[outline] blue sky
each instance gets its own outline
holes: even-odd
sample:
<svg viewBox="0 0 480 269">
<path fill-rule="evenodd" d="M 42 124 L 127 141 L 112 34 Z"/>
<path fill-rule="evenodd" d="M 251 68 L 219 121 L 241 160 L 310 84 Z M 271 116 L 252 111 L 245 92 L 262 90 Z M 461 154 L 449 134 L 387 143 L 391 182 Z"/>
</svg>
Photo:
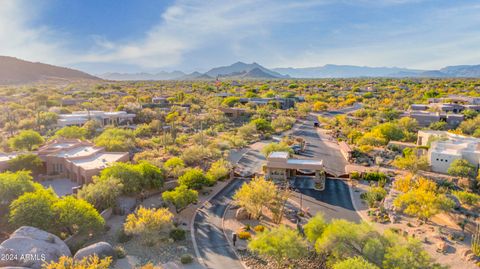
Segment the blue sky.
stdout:
<svg viewBox="0 0 480 269">
<path fill-rule="evenodd" d="M 161 70 L 205 71 L 214 66 L 230 64 L 237 61 L 257 62 L 268 67 L 296 67 L 319 66 L 327 64 L 347 64 L 367 66 L 394 66 L 427 69 L 434 69 L 449 65 L 468 64 L 480 64 L 480 1 L 454 0 L 225 0 L 0 0 L 0 54 L 18 57 L 23 59 L 73 67 L 96 74 L 110 71 L 123 72 L 153 72 Z"/>
</svg>

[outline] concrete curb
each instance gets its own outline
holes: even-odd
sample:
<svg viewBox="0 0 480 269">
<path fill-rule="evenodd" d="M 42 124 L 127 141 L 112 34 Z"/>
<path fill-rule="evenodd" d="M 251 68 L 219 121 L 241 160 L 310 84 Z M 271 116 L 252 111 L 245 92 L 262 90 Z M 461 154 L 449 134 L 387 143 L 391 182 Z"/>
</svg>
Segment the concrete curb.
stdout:
<svg viewBox="0 0 480 269">
<path fill-rule="evenodd" d="M 205 268 L 209 268 L 208 267 L 203 259 L 200 254 L 196 240 L 194 228 L 194 221 L 199 210 L 205 206 L 213 197 L 219 193 L 224 189 L 230 184 L 232 180 L 230 179 L 229 179 L 224 186 L 215 192 L 212 192 L 202 204 L 195 210 L 190 222 L 190 230 L 192 242 L 195 254 L 199 263 L 203 265 Z"/>
<path fill-rule="evenodd" d="M 368 217 L 363 215 L 362 213 L 358 208 L 358 207 L 355 201 L 355 197 L 353 195 L 353 187 L 352 189 L 351 185 L 349 181 L 347 184 L 350 196 L 350 198 L 352 202 L 352 204 L 355 210 L 362 220 L 368 223 L 371 223 L 370 219 L 368 219 Z"/>
</svg>

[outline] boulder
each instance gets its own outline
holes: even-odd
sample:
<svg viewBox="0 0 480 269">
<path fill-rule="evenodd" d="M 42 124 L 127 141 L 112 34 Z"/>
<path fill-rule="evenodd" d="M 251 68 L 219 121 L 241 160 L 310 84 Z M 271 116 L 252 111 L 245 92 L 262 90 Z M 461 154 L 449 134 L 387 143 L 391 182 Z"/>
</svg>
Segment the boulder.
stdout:
<svg viewBox="0 0 480 269">
<path fill-rule="evenodd" d="M 34 227 L 26 226 L 22 226 L 10 235 L 9 239 L 5 240 L 0 246 L 0 257 L 6 257 L 9 255 L 13 259 L 0 259 L 0 267 L 23 267 L 35 269 L 40 269 L 44 262 L 58 261 L 61 256 L 66 256 L 71 257 L 71 253 L 67 245 L 57 236 Z"/>
<path fill-rule="evenodd" d="M 441 253 L 445 253 L 446 252 L 448 248 L 448 244 L 446 242 L 442 241 L 438 243 L 437 244 L 437 252 Z"/>
<path fill-rule="evenodd" d="M 242 220 L 247 219 L 249 215 L 245 208 L 239 208 L 236 212 L 235 216 L 236 220 Z"/>
<path fill-rule="evenodd" d="M 188 253 L 188 248 L 185 246 L 178 246 L 177 249 L 178 252 L 181 253 Z"/>
<path fill-rule="evenodd" d="M 471 249 L 464 249 L 461 254 L 464 260 L 468 261 L 472 261 L 476 259 L 475 255 Z"/>
<path fill-rule="evenodd" d="M 102 259 L 106 257 L 112 257 L 112 259 L 116 259 L 116 255 L 114 250 L 112 246 L 109 243 L 105 242 L 99 242 L 78 250 L 74 256 L 74 260 L 78 261 L 83 259 L 84 258 L 89 256 L 96 255 L 100 258 Z"/>
<path fill-rule="evenodd" d="M 0 267 L 0 269 L 29 269 L 31 268 L 25 267 L 20 267 L 8 266 L 6 267 Z"/>
</svg>

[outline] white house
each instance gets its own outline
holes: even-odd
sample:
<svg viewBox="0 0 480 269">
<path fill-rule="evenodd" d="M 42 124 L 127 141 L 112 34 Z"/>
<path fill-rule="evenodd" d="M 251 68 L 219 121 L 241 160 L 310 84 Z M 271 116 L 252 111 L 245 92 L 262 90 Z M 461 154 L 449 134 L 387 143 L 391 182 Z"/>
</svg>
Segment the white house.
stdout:
<svg viewBox="0 0 480 269">
<path fill-rule="evenodd" d="M 58 127 L 73 126 L 81 126 L 91 119 L 100 122 L 101 126 L 112 125 L 127 125 L 132 123 L 136 115 L 128 113 L 124 111 L 104 112 L 106 111 L 77 111 L 70 114 L 60 114 L 57 123 Z"/>
<path fill-rule="evenodd" d="M 458 135 L 443 131 L 419 131 L 417 145 L 429 146 L 428 155 L 428 160 L 432 171 L 442 173 L 447 173 L 448 169 L 453 161 L 459 159 L 464 159 L 474 165 L 477 169 L 480 168 L 480 139 Z"/>
</svg>

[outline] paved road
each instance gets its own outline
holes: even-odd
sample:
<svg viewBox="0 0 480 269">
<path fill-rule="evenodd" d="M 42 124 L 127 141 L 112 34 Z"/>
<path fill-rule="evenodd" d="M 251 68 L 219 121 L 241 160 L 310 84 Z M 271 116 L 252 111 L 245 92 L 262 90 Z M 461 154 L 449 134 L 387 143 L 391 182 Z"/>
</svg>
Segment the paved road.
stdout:
<svg viewBox="0 0 480 269">
<path fill-rule="evenodd" d="M 338 176 L 345 174 L 345 167 L 347 163 L 340 151 L 337 142 L 329 136 L 316 131 L 318 130 L 312 125 L 316 116 L 310 115 L 292 134 L 292 135 L 304 138 L 307 143 L 307 147 L 305 152 L 301 153 L 298 157 L 302 159 L 319 159 L 323 160 L 324 165 L 327 171 Z"/>
<path fill-rule="evenodd" d="M 245 177 L 249 177 L 255 173 L 261 171 L 262 164 L 264 163 L 265 159 L 265 158 L 262 153 L 256 150 L 251 149 L 246 153 L 242 156 L 242 158 L 238 161 L 236 171 L 238 173 L 242 176 Z"/>
<path fill-rule="evenodd" d="M 359 222 L 361 218 L 356 212 L 352 203 L 349 189 L 346 183 L 338 179 L 326 179 L 325 190 L 321 191 L 315 190 L 313 181 L 307 177 L 297 177 L 294 181 L 290 182 L 291 186 L 297 189 L 292 194 L 294 200 L 300 203 L 300 195 L 302 198 L 302 207 L 309 208 L 309 212 L 314 215 L 318 212 L 322 212 L 327 220 L 342 218 L 350 221 Z M 303 137 L 307 143 L 307 148 L 305 152 L 298 156 L 299 158 L 310 159 L 322 159 L 326 170 L 333 174 L 340 175 L 344 174 L 347 163 L 340 151 L 337 142 L 329 136 L 318 132 L 313 123 L 315 116 L 311 115 L 303 123 L 292 135 Z"/>
<path fill-rule="evenodd" d="M 206 205 L 199 209 L 194 221 L 194 233 L 199 253 L 207 268 L 216 269 L 244 269 L 244 268 L 233 251 L 228 244 L 227 238 L 225 237 L 222 226 L 222 220 L 228 205 L 235 191 L 242 185 L 243 181 L 239 179 L 235 179 L 221 191 L 210 200 Z"/>
<path fill-rule="evenodd" d="M 339 115 L 346 114 L 358 110 L 363 107 L 363 104 L 359 103 L 355 103 L 355 104 L 349 107 L 344 108 L 336 110 L 331 111 L 327 111 L 315 113 L 313 113 L 311 114 L 318 115 L 329 117 L 333 117 Z"/>
<path fill-rule="evenodd" d="M 319 212 L 322 212 L 327 220 L 336 219 L 344 219 L 355 222 L 360 222 L 361 218 L 354 209 L 351 199 L 348 186 L 346 183 L 338 179 L 327 179 L 326 181 L 325 190 L 321 191 L 313 189 L 313 183 L 311 179 L 298 177 L 296 179 L 291 181 L 291 186 L 297 189 L 292 193 L 292 197 L 297 203 L 301 203 L 303 208 L 308 208 L 308 212 L 314 215 Z"/>
</svg>

